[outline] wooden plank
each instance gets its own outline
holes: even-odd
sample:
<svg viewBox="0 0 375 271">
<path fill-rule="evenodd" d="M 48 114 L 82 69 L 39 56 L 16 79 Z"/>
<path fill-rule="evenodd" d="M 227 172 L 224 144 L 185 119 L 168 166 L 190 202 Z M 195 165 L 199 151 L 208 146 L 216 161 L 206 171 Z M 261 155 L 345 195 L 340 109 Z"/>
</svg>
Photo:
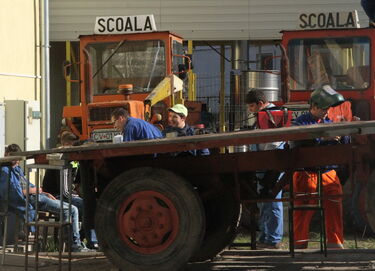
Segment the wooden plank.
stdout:
<svg viewBox="0 0 375 271">
<path fill-rule="evenodd" d="M 96 143 L 84 146 L 71 147 L 67 148 L 58 148 L 47 150 L 24 152 L 14 154 L 27 156 L 29 158 L 50 153 L 64 153 L 63 159 L 72 160 L 85 160 L 102 159 L 108 157 L 125 156 L 142 155 L 183 151 L 197 149 L 253 144 L 281 141 L 291 141 L 312 139 L 322 137 L 329 137 L 349 135 L 375 134 L 375 121 L 357 121 L 359 122 L 339 123 L 331 123 L 315 125 L 287 127 L 275 129 L 245 131 L 203 135 L 190 136 L 174 138 L 166 138 L 154 140 L 142 140 L 115 144 L 109 143 Z"/>
</svg>

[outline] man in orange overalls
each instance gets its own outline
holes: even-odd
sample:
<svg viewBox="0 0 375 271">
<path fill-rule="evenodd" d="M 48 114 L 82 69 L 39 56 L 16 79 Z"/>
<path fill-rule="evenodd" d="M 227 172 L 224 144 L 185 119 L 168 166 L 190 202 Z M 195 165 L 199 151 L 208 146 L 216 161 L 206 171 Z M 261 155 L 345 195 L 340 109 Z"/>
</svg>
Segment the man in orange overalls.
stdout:
<svg viewBox="0 0 375 271">
<path fill-rule="evenodd" d="M 315 90 L 311 95 L 309 112 L 298 117 L 293 123 L 295 125 L 308 125 L 331 122 L 327 116 L 327 112 L 328 108 L 332 107 L 344 102 L 343 96 L 332 89 L 328 84 L 320 88 Z M 325 212 L 327 247 L 333 249 L 342 249 L 344 240 L 343 235 L 342 202 L 340 197 L 334 197 L 323 200 L 323 207 Z M 307 248 L 308 244 L 309 227 L 314 211 L 296 210 L 294 214 L 294 236 L 295 248 Z M 317 191 L 317 173 L 309 170 L 295 172 L 293 176 L 293 186 L 295 194 L 310 194 Z M 332 167 L 325 170 L 322 175 L 323 195 L 328 196 L 334 195 L 338 196 L 342 195 L 342 187 L 334 169 Z M 348 138 L 320 139 L 314 139 L 313 145 L 321 145 L 337 144 L 338 140 L 348 140 Z M 304 200 L 295 200 L 295 206 L 304 205 L 312 205 L 316 204 L 316 200 Z"/>
</svg>

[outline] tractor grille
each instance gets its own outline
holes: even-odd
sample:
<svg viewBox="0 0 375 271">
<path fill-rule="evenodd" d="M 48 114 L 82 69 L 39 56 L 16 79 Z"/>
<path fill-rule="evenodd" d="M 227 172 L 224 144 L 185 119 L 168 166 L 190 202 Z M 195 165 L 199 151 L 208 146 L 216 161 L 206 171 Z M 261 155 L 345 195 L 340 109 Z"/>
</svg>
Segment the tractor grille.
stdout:
<svg viewBox="0 0 375 271">
<path fill-rule="evenodd" d="M 103 107 L 91 108 L 89 109 L 90 121 L 110 121 L 111 119 L 111 114 L 113 111 L 115 109 L 121 106 L 116 106 L 114 107 Z"/>
</svg>

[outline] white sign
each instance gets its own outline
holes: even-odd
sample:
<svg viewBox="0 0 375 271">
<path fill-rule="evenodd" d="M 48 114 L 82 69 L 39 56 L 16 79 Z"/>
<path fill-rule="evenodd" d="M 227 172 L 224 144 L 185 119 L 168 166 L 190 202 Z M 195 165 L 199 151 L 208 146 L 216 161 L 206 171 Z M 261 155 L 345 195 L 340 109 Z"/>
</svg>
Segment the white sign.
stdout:
<svg viewBox="0 0 375 271">
<path fill-rule="evenodd" d="M 351 28 L 360 28 L 359 20 L 357 10 L 350 12 L 339 12 L 317 13 L 306 13 L 300 14 L 298 21 L 298 29 L 328 29 Z"/>
<path fill-rule="evenodd" d="M 132 33 L 149 32 L 156 31 L 156 26 L 155 21 L 153 15 L 138 15 L 134 16 L 116 16 L 100 17 L 96 17 L 96 20 L 94 32 L 96 34 L 121 34 Z"/>
</svg>

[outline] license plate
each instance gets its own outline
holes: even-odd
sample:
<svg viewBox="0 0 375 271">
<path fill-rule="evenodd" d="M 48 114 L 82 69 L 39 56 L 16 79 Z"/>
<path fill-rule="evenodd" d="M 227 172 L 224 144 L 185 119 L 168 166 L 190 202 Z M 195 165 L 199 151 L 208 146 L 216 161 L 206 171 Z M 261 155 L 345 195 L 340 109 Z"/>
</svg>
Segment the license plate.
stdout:
<svg viewBox="0 0 375 271">
<path fill-rule="evenodd" d="M 294 120 L 300 116 L 304 114 L 309 112 L 308 110 L 304 111 L 303 110 L 300 110 L 296 111 L 292 111 L 292 120 Z"/>
<path fill-rule="evenodd" d="M 96 130 L 91 133 L 91 138 L 96 142 L 112 142 L 113 137 L 116 135 L 122 134 L 121 133 L 115 130 Z"/>
<path fill-rule="evenodd" d="M 290 111 L 292 111 L 292 120 L 293 120 L 306 113 L 309 112 L 310 105 L 308 104 L 302 103 L 304 104 L 298 103 L 291 103 L 283 105 Z"/>
</svg>

